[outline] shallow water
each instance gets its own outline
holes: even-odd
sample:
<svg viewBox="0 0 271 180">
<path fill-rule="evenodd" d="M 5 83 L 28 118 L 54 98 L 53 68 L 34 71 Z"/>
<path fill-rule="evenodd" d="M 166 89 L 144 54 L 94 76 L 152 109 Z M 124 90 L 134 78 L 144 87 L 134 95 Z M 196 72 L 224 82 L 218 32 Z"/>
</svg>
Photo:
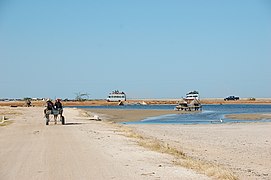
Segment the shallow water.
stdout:
<svg viewBox="0 0 271 180">
<path fill-rule="evenodd" d="M 126 122 L 123 124 L 201 124 L 220 123 L 224 123 L 247 122 L 271 122 L 271 120 L 264 119 L 260 120 L 241 120 L 243 119 L 237 120 L 229 119 L 225 118 L 225 115 L 230 114 L 240 114 L 263 113 L 271 113 L 271 105 L 239 105 L 235 104 L 233 105 L 203 105 L 203 111 L 191 114 L 172 114 L 155 117 L 145 119 L 140 121 L 134 122 Z M 77 108 L 98 109 L 141 109 L 162 110 L 170 110 L 174 109 L 175 105 L 145 105 L 147 106 L 139 105 L 127 105 L 125 106 L 87 106 L 79 107 Z"/>
</svg>

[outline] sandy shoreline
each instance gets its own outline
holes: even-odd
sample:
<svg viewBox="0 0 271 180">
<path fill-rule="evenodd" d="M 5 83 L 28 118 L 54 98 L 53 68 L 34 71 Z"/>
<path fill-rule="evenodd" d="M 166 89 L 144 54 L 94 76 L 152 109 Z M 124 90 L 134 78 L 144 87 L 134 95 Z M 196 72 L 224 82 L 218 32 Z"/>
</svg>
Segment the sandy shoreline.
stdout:
<svg viewBox="0 0 271 180">
<path fill-rule="evenodd" d="M 178 114 L 187 113 L 191 113 L 193 112 L 184 111 L 164 110 L 140 110 L 136 109 L 132 110 L 116 109 L 90 109 L 88 110 L 84 109 L 88 114 L 90 116 L 98 115 L 103 119 L 107 121 L 112 121 L 117 123 L 121 122 L 125 122 L 138 121 L 142 120 L 146 118 L 153 117 L 170 114 Z"/>
<path fill-rule="evenodd" d="M 138 121 L 151 117 L 155 117 L 163 115 L 175 114 L 194 113 L 199 113 L 197 112 L 182 111 L 168 110 L 140 110 L 136 109 L 132 110 L 118 109 L 92 109 L 88 110 L 84 109 L 88 114 L 90 116 L 98 115 L 103 119 L 108 121 L 112 121 L 117 123 L 122 122 L 127 122 Z M 262 114 L 256 113 L 254 114 L 233 114 L 225 115 L 225 118 L 233 119 L 237 119 L 241 121 L 244 120 L 254 120 L 271 119 L 271 113 L 269 114 Z"/>
<path fill-rule="evenodd" d="M 235 173 L 240 179 L 270 179 L 271 171 L 270 159 L 271 159 L 270 149 L 271 145 L 270 138 L 271 140 L 271 135 L 270 131 L 271 125 L 270 123 L 258 123 L 244 124 L 240 123 L 240 124 L 207 125 L 130 125 L 128 126 L 133 127 L 136 132 L 145 136 L 154 138 L 166 143 L 170 146 L 182 151 L 190 157 L 201 160 L 205 162 L 209 162 L 217 164 L 229 169 Z"/>
<path fill-rule="evenodd" d="M 236 101 L 224 101 L 223 98 L 205 98 L 201 99 L 201 104 L 271 104 L 271 98 L 258 98 L 254 100 L 250 100 L 249 98 L 241 98 L 240 100 Z M 108 102 L 105 100 L 99 99 L 101 100 L 97 100 L 77 101 L 64 101 L 62 102 L 64 106 L 113 106 L 117 106 L 119 102 Z M 144 102 L 150 105 L 161 105 L 166 104 L 177 105 L 181 98 L 177 98 L 179 99 L 134 99 L 128 100 L 124 103 L 127 104 L 139 104 L 143 102 Z M 0 101 L 0 106 L 16 106 L 21 107 L 25 106 L 25 101 Z M 32 101 L 32 105 L 37 106 L 44 106 L 46 102 L 42 101 Z"/>
<path fill-rule="evenodd" d="M 37 179 L 48 179 L 72 177 L 76 179 L 83 179 L 87 177 L 95 177 L 99 179 L 107 179 L 111 177 L 117 177 L 117 179 L 158 179 L 208 179 L 204 174 L 214 179 L 245 179 L 270 179 L 271 160 L 271 123 L 244 123 L 197 125 L 145 125 L 141 124 L 133 125 L 122 125 L 111 122 L 134 121 L 160 115 L 182 113 L 171 110 L 129 110 L 95 109 L 86 110 L 73 108 L 64 108 L 64 114 L 67 122 L 67 126 L 55 125 L 45 126 L 42 117 L 43 107 L 18 108 L 6 107 L 0 107 L 0 116 L 4 115 L 14 123 L 0 127 L 0 135 L 7 138 L 0 139 L 2 149 L 0 153 L 1 177 L 12 179 L 19 176 L 23 179 L 28 179 L 33 176 Z M 88 120 L 95 115 L 99 115 L 102 121 Z M 96 173 L 88 171 L 87 167 L 95 169 Z M 65 172 L 60 169 L 65 163 Z M 54 151 L 46 151 L 53 147 Z M 109 172 L 110 167 L 115 170 Z M 186 168 L 194 170 L 188 172 Z M 72 153 L 77 155 L 69 157 Z M 80 173 L 76 173 L 78 167 Z M 54 162 L 56 158 L 59 162 Z M 73 161 L 78 164 L 73 165 Z"/>
<path fill-rule="evenodd" d="M 233 114 L 227 115 L 224 117 L 231 119 L 246 120 L 258 120 L 267 119 L 271 119 L 271 114 L 258 114 L 260 113 L 256 114 L 256 113 L 254 114 Z"/>
<path fill-rule="evenodd" d="M 91 121 L 82 116 L 83 111 L 73 108 L 66 108 L 63 113 L 66 118 L 66 125 L 50 123 L 47 127 L 43 118 L 43 107 L 20 107 L 16 108 L 12 107 L 0 107 L 0 115 L 13 123 L 0 126 L 0 136 L 5 138 L 0 138 L 1 149 L 0 154 L 0 179 L 11 180 L 20 178 L 22 180 L 37 179 L 91 179 L 104 180 L 109 179 L 128 180 L 136 180 L 140 179 L 147 180 L 167 179 L 171 180 L 180 179 L 188 180 L 193 179 L 198 179 L 209 180 L 210 178 L 205 175 L 189 169 L 178 166 L 173 163 L 174 157 L 167 154 L 149 150 L 138 145 L 134 138 L 128 137 L 124 129 L 111 123 L 100 121 Z"/>
<path fill-rule="evenodd" d="M 270 161 L 271 157 L 271 130 L 271 123 L 234 123 L 232 124 L 188 125 L 144 125 L 140 124 L 134 125 L 123 125 L 133 129 L 134 132 L 139 134 L 144 137 L 158 140 L 162 143 L 165 143 L 183 152 L 194 159 L 198 159 L 204 162 L 210 162 L 229 169 L 237 175 L 241 179 L 271 179 L 271 165 Z M 133 110 L 122 110 L 92 109 L 87 112 L 90 114 L 99 114 L 106 121 L 110 121 L 119 122 L 139 120 L 152 116 L 157 116 L 167 114 L 173 114 L 177 112 L 175 111 Z M 241 114 L 243 115 L 231 115 L 230 118 L 250 119 L 251 115 Z M 254 114 L 252 118 L 259 118 L 266 117 L 270 118 L 270 114 Z"/>
</svg>

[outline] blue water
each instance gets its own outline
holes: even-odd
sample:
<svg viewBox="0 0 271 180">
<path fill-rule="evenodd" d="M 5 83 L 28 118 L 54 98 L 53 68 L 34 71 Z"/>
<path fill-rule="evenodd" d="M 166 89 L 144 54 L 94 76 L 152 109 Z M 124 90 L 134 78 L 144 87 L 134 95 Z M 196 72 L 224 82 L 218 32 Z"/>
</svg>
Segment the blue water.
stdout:
<svg viewBox="0 0 271 180">
<path fill-rule="evenodd" d="M 240 114 L 263 113 L 271 113 L 271 105 L 203 105 L 203 111 L 198 112 L 190 114 L 172 114 L 155 117 L 148 118 L 140 121 L 134 122 L 127 122 L 123 124 L 200 124 L 223 123 L 246 122 L 253 122 L 253 120 L 241 120 L 243 119 L 237 120 L 229 119 L 225 118 L 225 115 L 230 114 Z M 98 109 L 141 109 L 162 110 L 170 110 L 174 109 L 175 105 L 148 105 L 144 106 L 140 105 L 127 105 L 125 106 L 87 106 L 79 107 L 77 108 Z M 263 119 L 261 120 L 257 120 L 257 122 L 271 122 L 271 120 Z"/>
</svg>

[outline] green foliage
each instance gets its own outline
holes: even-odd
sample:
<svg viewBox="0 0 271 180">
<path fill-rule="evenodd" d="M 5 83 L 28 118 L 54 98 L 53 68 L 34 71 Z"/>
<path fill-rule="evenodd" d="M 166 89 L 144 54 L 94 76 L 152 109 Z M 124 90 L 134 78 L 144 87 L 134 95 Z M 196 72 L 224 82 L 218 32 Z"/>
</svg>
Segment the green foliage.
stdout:
<svg viewBox="0 0 271 180">
<path fill-rule="evenodd" d="M 22 99 L 25 101 L 30 100 L 33 98 L 26 97 Z"/>
</svg>

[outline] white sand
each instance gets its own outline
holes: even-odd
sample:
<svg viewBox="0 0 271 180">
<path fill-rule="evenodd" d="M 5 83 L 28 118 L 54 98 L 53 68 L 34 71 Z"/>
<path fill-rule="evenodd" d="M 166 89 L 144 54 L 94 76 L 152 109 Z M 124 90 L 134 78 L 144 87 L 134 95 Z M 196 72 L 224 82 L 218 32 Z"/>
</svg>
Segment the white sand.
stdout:
<svg viewBox="0 0 271 180">
<path fill-rule="evenodd" d="M 134 128 L 138 132 L 147 136 L 156 138 L 163 142 L 165 142 L 174 147 L 182 151 L 189 156 L 209 162 L 218 164 L 230 169 L 241 179 L 247 180 L 248 179 L 271 179 L 271 123 L 240 123 L 238 124 L 222 124 L 213 125 L 215 124 L 205 125 L 128 125 Z"/>
<path fill-rule="evenodd" d="M 202 125 L 169 125 L 165 124 L 161 125 L 125 125 L 134 128 L 134 131 L 144 136 L 159 140 L 160 142 L 169 144 L 170 146 L 182 151 L 190 157 L 217 164 L 229 169 L 235 173 L 240 179 L 271 179 L 271 123 L 266 123 L 253 122 L 249 123 L 216 124 Z M 101 109 L 97 110 L 90 110 L 96 113 L 107 114 L 107 119 L 117 121 L 116 122 L 134 120 L 136 116 L 139 119 L 144 119 L 145 115 L 150 116 L 161 115 L 168 112 L 162 111 L 155 111 L 123 110 L 121 111 Z M 240 115 L 231 115 L 242 119 L 255 118 L 270 117 L 270 114 L 259 114 L 249 115 L 244 114 Z M 169 114 L 174 112 L 168 111 Z M 130 116 L 134 116 L 131 119 Z"/>
<path fill-rule="evenodd" d="M 110 179 L 125 180 L 132 180 L 145 179 L 149 180 L 156 179 L 209 179 L 208 177 L 178 166 L 172 165 L 173 157 L 167 155 L 151 151 L 138 146 L 133 140 L 122 135 L 119 131 L 116 126 L 103 122 L 86 120 L 86 117 L 81 117 L 77 109 L 64 109 L 64 115 L 66 118 L 67 125 L 53 124 L 46 126 L 43 117 L 43 108 L 39 107 L 21 108 L 0 107 L 0 113 L 5 114 L 13 123 L 7 126 L 0 126 L 0 179 L 7 180 L 19 179 L 22 180 L 53 179 L 66 180 L 85 179 L 106 180 Z M 12 115 L 15 111 L 18 114 Z"/>
</svg>

